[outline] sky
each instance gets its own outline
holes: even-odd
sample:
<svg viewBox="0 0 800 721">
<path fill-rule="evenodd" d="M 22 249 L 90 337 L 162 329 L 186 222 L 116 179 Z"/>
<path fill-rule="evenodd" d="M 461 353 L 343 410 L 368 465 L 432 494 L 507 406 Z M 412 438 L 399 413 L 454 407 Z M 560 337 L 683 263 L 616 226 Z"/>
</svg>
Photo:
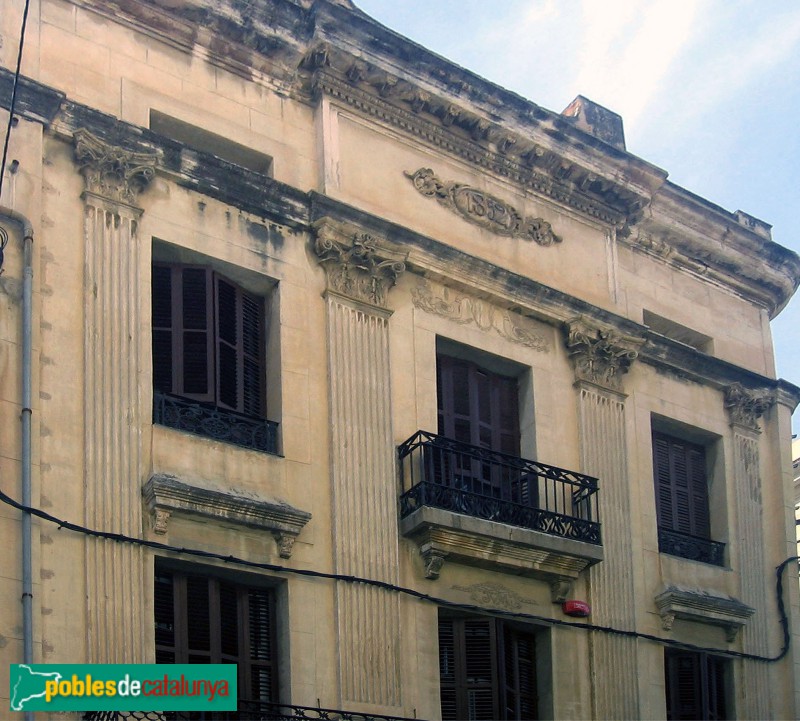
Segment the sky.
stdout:
<svg viewBox="0 0 800 721">
<path fill-rule="evenodd" d="M 553 111 L 561 112 L 579 93 L 623 116 L 627 150 L 669 172 L 669 180 L 731 211 L 739 209 L 773 225 L 773 241 L 800 253 L 800 12 L 800 2 L 790 0 L 494 0 L 354 0 L 358 7 L 380 22 L 442 56 Z M 772 323 L 778 376 L 800 386 L 800 292 Z M 793 431 L 800 434 L 800 410 L 793 417 Z"/>
</svg>

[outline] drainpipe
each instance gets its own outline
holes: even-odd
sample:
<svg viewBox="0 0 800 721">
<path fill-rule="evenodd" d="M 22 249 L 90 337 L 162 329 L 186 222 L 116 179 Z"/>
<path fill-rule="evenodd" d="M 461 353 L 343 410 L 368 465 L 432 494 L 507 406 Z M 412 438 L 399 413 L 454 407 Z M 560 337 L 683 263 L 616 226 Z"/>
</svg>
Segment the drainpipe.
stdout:
<svg viewBox="0 0 800 721">
<path fill-rule="evenodd" d="M 22 504 L 27 507 L 31 506 L 31 429 L 32 325 L 32 259 L 33 227 L 27 217 L 17 211 L 0 205 L 0 216 L 21 226 L 23 234 L 22 352 L 22 409 L 21 413 L 22 431 Z M 32 559 L 32 537 L 31 514 L 23 510 L 22 521 L 22 588 L 24 664 L 33 664 Z"/>
</svg>

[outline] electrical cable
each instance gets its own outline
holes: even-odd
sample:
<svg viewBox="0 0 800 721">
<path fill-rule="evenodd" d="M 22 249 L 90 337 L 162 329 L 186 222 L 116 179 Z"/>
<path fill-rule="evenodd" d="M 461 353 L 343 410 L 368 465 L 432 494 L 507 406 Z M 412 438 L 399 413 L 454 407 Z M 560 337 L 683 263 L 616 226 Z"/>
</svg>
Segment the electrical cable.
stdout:
<svg viewBox="0 0 800 721">
<path fill-rule="evenodd" d="M 0 196 L 2 193 L 2 189 L 6 163 L 11 130 L 13 125 L 14 113 L 16 102 L 17 91 L 20 75 L 23 50 L 30 0 L 26 0 L 23 13 L 16 69 L 12 89 L 8 123 L 5 136 L 2 160 L 0 163 Z"/>
<path fill-rule="evenodd" d="M 278 573 L 367 585 L 402 594 L 447 608 L 534 622 L 542 625 L 567 627 L 649 641 L 665 646 L 698 652 L 711 653 L 720 657 L 770 663 L 781 661 L 789 651 L 791 636 L 783 598 L 783 572 L 790 563 L 800 561 L 800 556 L 788 557 L 776 568 L 777 580 L 776 590 L 778 610 L 783 638 L 783 647 L 777 656 L 772 657 L 721 649 L 703 647 L 635 631 L 619 629 L 612 627 L 552 618 L 530 614 L 455 602 L 395 584 L 357 576 L 294 568 L 268 563 L 258 562 L 204 550 L 173 546 L 159 542 L 135 538 L 121 534 L 95 530 L 59 518 L 39 509 L 23 505 L 0 490 L 0 501 L 17 509 L 53 523 L 62 528 L 93 537 L 157 550 L 222 561 L 226 563 Z"/>
</svg>

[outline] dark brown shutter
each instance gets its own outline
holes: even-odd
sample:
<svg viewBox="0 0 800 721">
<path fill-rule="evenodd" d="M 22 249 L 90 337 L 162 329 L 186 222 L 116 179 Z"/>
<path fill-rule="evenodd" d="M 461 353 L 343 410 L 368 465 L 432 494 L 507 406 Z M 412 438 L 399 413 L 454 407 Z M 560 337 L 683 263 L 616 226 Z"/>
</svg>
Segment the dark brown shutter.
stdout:
<svg viewBox="0 0 800 721">
<path fill-rule="evenodd" d="M 180 373 L 177 393 L 185 397 L 200 401 L 214 402 L 213 341 L 213 330 L 211 322 L 213 311 L 213 293 L 211 283 L 211 273 L 209 269 L 198 267 L 178 267 L 173 269 L 173 281 L 179 279 L 179 295 L 175 306 L 175 326 L 181 329 L 176 338 L 180 344 L 176 352 Z"/>
<path fill-rule="evenodd" d="M 488 618 L 452 618 L 442 617 L 439 621 L 440 690 L 443 720 L 454 719 L 492 720 L 500 718 L 496 631 L 496 620 Z"/>
<path fill-rule="evenodd" d="M 270 701 L 276 699 L 276 684 L 277 680 L 274 663 L 274 648 L 275 636 L 273 630 L 273 596 L 269 591 L 262 589 L 252 589 L 247 593 L 248 607 L 248 643 L 249 679 L 248 698 L 253 700 Z"/>
<path fill-rule="evenodd" d="M 665 669 L 667 712 L 667 719 L 677 721 L 718 720 L 727 719 L 726 702 L 725 679 L 728 662 L 723 659 L 702 653 L 675 650 L 665 650 Z"/>
<path fill-rule="evenodd" d="M 536 678 L 535 639 L 533 635 L 519 632 L 506 626 L 503 635 L 503 661 L 505 696 L 505 718 L 523 721 L 531 721 L 538 718 L 538 703 Z"/>
<path fill-rule="evenodd" d="M 271 590 L 247 588 L 210 577 L 157 570 L 155 577 L 155 634 L 157 663 L 235 663 L 239 670 L 239 697 L 253 701 L 269 701 L 277 698 L 273 594 Z"/>
<path fill-rule="evenodd" d="M 705 448 L 658 432 L 653 432 L 653 454 L 658 524 L 663 528 L 706 538 L 710 538 L 710 521 Z"/>
<path fill-rule="evenodd" d="M 264 353 L 263 324 L 263 304 L 261 299 L 248 293 L 220 276 L 215 276 L 216 296 L 216 328 L 218 405 L 250 415 L 259 416 L 263 413 L 263 380 L 264 373 L 262 361 Z"/>
<path fill-rule="evenodd" d="M 152 347 L 153 379 L 154 389 L 161 392 L 174 393 L 173 316 L 172 281 L 172 269 L 166 266 L 154 265 L 152 271 Z"/>
<path fill-rule="evenodd" d="M 472 446 L 519 456 L 519 426 L 518 389 L 516 379 L 493 373 L 471 362 L 443 355 L 437 355 L 437 389 L 439 434 Z M 511 479 L 498 466 L 469 458 L 455 456 L 452 460 L 452 473 L 456 486 L 473 493 L 495 497 L 511 498 Z"/>
<path fill-rule="evenodd" d="M 176 617 L 173 578 L 171 574 L 156 571 L 155 577 L 154 600 L 155 633 L 156 663 L 178 663 L 176 656 L 176 626 L 175 621 Z"/>
</svg>

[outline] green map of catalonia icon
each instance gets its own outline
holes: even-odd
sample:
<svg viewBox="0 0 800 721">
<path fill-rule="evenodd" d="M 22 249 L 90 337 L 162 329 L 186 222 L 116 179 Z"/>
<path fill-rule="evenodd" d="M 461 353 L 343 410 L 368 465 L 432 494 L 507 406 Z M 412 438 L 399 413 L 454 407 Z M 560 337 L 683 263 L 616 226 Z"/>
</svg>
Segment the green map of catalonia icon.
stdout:
<svg viewBox="0 0 800 721">
<path fill-rule="evenodd" d="M 12 682 L 12 690 L 10 696 L 10 707 L 12 711 L 23 711 L 23 705 L 29 700 L 45 696 L 45 685 L 47 681 L 58 681 L 62 680 L 62 675 L 56 672 L 41 672 L 33 671 L 29 666 L 21 664 L 11 666 L 12 677 L 16 670 L 17 676 L 16 684 Z"/>
</svg>

